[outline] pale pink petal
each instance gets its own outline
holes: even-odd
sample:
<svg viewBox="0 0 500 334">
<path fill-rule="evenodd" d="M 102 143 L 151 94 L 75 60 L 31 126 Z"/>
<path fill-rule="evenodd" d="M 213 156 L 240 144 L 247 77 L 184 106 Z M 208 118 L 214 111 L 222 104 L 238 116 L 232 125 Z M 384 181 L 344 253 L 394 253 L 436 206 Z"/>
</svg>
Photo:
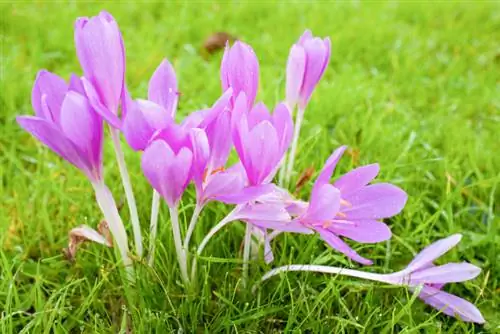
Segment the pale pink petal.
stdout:
<svg viewBox="0 0 500 334">
<path fill-rule="evenodd" d="M 373 262 L 361 256 L 332 232 L 326 229 L 319 227 L 315 227 L 315 230 L 320 234 L 321 238 L 329 244 L 333 248 L 349 257 L 351 259 L 362 264 L 367 265 L 371 265 Z"/>
<path fill-rule="evenodd" d="M 425 248 L 415 256 L 413 260 L 407 267 L 404 271 L 415 271 L 431 264 L 434 260 L 438 258 L 447 252 L 459 243 L 462 237 L 462 234 L 455 234 L 446 238 L 438 240 Z"/>
<path fill-rule="evenodd" d="M 298 45 L 293 45 L 290 51 L 288 58 L 286 73 L 286 100 L 289 107 L 293 109 L 298 102 L 303 81 L 306 62 L 306 57 L 305 52 L 303 47 Z"/>
<path fill-rule="evenodd" d="M 338 148 L 337 148 L 326 161 L 324 166 L 315 182 L 315 186 L 319 184 L 328 183 L 329 183 L 336 166 L 338 162 L 342 156 L 347 147 L 348 146 L 342 146 Z"/>
<path fill-rule="evenodd" d="M 430 267 L 430 268 L 418 270 L 411 273 L 410 278 L 411 284 L 419 284 L 423 283 L 434 284 L 445 283 L 460 282 L 470 280 L 480 275 L 481 269 L 469 263 L 464 262 L 462 263 L 448 263 L 443 265 Z"/>
<path fill-rule="evenodd" d="M 363 220 L 347 221 L 335 220 L 329 228 L 330 230 L 334 231 L 334 233 L 348 238 L 361 243 L 375 243 L 388 240 L 392 235 L 390 228 L 385 223 L 374 220 Z"/>
<path fill-rule="evenodd" d="M 359 190 L 365 186 L 373 180 L 377 175 L 379 171 L 379 164 L 370 164 L 370 165 L 359 167 L 343 175 L 334 182 L 334 186 L 340 190 L 344 198 L 349 195 Z"/>
<path fill-rule="evenodd" d="M 149 82 L 148 95 L 148 99 L 158 104 L 164 108 L 170 116 L 172 118 L 174 118 L 176 112 L 178 100 L 178 92 L 177 81 L 174 69 L 168 60 L 164 59 L 160 64 L 153 74 Z"/>
</svg>

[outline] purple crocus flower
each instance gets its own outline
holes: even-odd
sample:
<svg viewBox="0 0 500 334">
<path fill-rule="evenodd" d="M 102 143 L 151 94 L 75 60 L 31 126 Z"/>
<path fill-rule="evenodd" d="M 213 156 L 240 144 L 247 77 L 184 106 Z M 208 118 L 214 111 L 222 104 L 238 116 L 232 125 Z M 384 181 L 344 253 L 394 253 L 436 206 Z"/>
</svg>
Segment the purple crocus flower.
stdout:
<svg viewBox="0 0 500 334">
<path fill-rule="evenodd" d="M 258 60 L 252 48 L 243 42 L 238 41 L 231 47 L 227 43 L 221 64 L 220 74 L 223 91 L 226 91 L 230 86 L 234 92 L 234 97 L 236 97 L 242 92 L 246 93 L 248 106 L 250 108 L 253 104 L 255 100 L 258 88 L 259 78 L 259 65 Z"/>
<path fill-rule="evenodd" d="M 286 100 L 289 107 L 293 109 L 298 102 L 299 108 L 304 109 L 306 106 L 315 87 L 321 78 L 330 60 L 331 47 L 331 43 L 329 38 L 322 39 L 317 37 L 313 37 L 311 30 L 306 30 L 300 38 L 297 43 L 293 45 L 290 51 L 287 67 L 286 94 Z"/>
<path fill-rule="evenodd" d="M 77 55 L 83 70 L 85 79 L 83 81 L 86 92 L 93 107 L 107 122 L 116 128 L 120 128 L 121 122 L 117 115 L 120 102 L 124 87 L 125 59 L 125 53 L 123 40 L 117 24 L 113 17 L 109 13 L 102 11 L 96 16 L 89 18 L 86 17 L 78 18 L 75 23 L 75 40 Z"/>
<path fill-rule="evenodd" d="M 287 199 L 287 208 L 292 216 L 296 217 L 294 221 L 273 225 L 266 225 L 255 222 L 260 227 L 292 232 L 304 233 L 297 223 L 315 232 L 333 248 L 346 255 L 353 260 L 369 266 L 373 262 L 362 257 L 341 239 L 340 235 L 361 243 L 374 243 L 387 240 L 391 237 L 391 232 L 387 225 L 379 220 L 391 217 L 399 213 L 403 208 L 407 199 L 406 193 L 396 186 L 386 183 L 368 184 L 377 176 L 379 169 L 378 163 L 357 168 L 340 177 L 331 185 L 330 180 L 336 165 L 347 147 L 342 146 L 329 157 L 313 186 L 309 203 Z"/>
<path fill-rule="evenodd" d="M 461 239 L 460 233 L 440 240 L 423 249 L 404 270 L 391 274 L 381 274 L 365 272 L 356 270 L 319 265 L 289 265 L 276 268 L 268 272 L 262 277 L 261 282 L 282 272 L 293 271 L 305 271 L 325 273 L 355 277 L 397 285 L 406 286 L 414 292 L 420 287 L 419 296 L 425 303 L 448 315 L 457 317 L 467 322 L 484 323 L 485 320 L 478 309 L 472 303 L 449 293 L 442 291 L 444 285 L 450 283 L 461 282 L 473 279 L 479 275 L 481 269 L 467 262 L 457 263 L 448 263 L 443 265 L 435 266 L 432 262 L 455 246 Z"/>
<path fill-rule="evenodd" d="M 257 103 L 249 112 L 245 93 L 241 93 L 236 100 L 232 114 L 232 136 L 235 148 L 246 171 L 250 186 L 270 182 L 276 172 L 280 162 L 290 143 L 293 131 L 293 124 L 290 113 L 285 104 L 281 103 L 276 107 L 272 116 L 264 103 Z"/>
<path fill-rule="evenodd" d="M 175 73 L 170 63 L 165 59 L 158 67 L 152 76 L 149 82 L 148 96 L 149 100 L 132 100 L 129 95 L 127 89 L 124 90 L 122 106 L 123 108 L 124 118 L 122 130 L 126 140 L 132 149 L 140 152 L 146 148 L 154 133 L 167 127 L 174 119 L 178 100 L 177 83 Z"/>
<path fill-rule="evenodd" d="M 32 92 L 32 104 L 35 111 L 35 116 L 18 116 L 17 121 L 21 127 L 30 133 L 64 159 L 79 168 L 94 184 L 102 180 L 102 146 L 103 132 L 102 121 L 91 106 L 83 92 L 80 79 L 73 75 L 70 80 L 69 86 L 61 77 L 42 69 L 37 75 Z"/>
<path fill-rule="evenodd" d="M 165 200 L 171 209 L 177 206 L 179 201 L 184 191 L 192 178 L 193 154 L 189 131 L 174 123 L 171 123 L 154 137 L 151 144 L 145 150 L 142 156 L 142 168 L 145 175 L 151 185 Z"/>
</svg>

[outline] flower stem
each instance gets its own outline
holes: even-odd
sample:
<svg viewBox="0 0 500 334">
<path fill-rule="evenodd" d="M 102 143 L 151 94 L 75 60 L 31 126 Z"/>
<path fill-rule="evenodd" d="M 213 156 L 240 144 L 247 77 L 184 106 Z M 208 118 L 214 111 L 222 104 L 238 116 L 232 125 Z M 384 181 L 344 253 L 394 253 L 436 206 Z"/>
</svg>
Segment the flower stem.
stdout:
<svg viewBox="0 0 500 334">
<path fill-rule="evenodd" d="M 285 152 L 282 160 L 279 172 L 278 183 L 279 186 L 283 188 L 285 176 L 285 172 L 287 165 L 288 152 Z"/>
<path fill-rule="evenodd" d="M 383 274 L 371 273 L 343 268 L 326 266 L 320 265 L 286 265 L 273 269 L 268 272 L 261 278 L 260 283 L 270 278 L 283 272 L 299 271 L 318 272 L 323 273 L 344 275 L 354 277 L 366 279 L 385 283 L 394 284 L 399 284 L 401 280 L 398 280 L 400 277 L 399 273 L 389 274 Z M 254 292 L 256 290 L 257 284 L 253 288 Z"/>
<path fill-rule="evenodd" d="M 208 243 L 213 236 L 220 230 L 225 226 L 234 220 L 233 216 L 237 209 L 233 209 L 230 213 L 223 218 L 220 222 L 209 231 L 200 244 L 197 249 L 197 256 L 201 255 L 201 254 Z M 197 262 L 195 257 L 192 263 L 191 273 L 191 277 L 193 280 L 196 274 L 196 266 Z"/>
<path fill-rule="evenodd" d="M 110 126 L 111 136 L 115 151 L 118 165 L 127 201 L 131 218 L 137 255 L 141 258 L 143 253 L 142 239 L 138 215 L 136 204 L 128 171 L 126 165 L 123 152 L 121 146 L 119 134 L 119 130 L 114 128 Z"/>
<path fill-rule="evenodd" d="M 178 218 L 178 207 L 176 206 L 170 209 L 170 215 L 172 227 L 174 242 L 176 250 L 178 260 L 181 272 L 181 275 L 184 282 L 187 286 L 189 283 L 189 279 L 187 269 L 187 264 L 185 251 L 182 245 L 182 242 L 180 230 Z"/>
<path fill-rule="evenodd" d="M 160 202 L 160 194 L 155 190 L 153 190 L 153 196 L 151 208 L 150 234 L 150 241 L 148 257 L 148 264 L 152 267 L 154 263 L 155 251 L 155 247 L 157 232 L 157 226 L 159 210 Z"/>
<path fill-rule="evenodd" d="M 201 205 L 197 202 L 192 215 L 184 241 L 184 249 L 188 249 L 189 247 L 189 243 L 193 232 L 197 223 L 200 214 L 203 208 L 203 205 Z"/>
<path fill-rule="evenodd" d="M 102 212 L 112 234 L 122 259 L 123 263 L 126 268 L 129 278 L 133 280 L 134 273 L 133 272 L 132 262 L 128 255 L 128 241 L 126 231 L 120 216 L 113 197 L 111 193 L 103 181 L 99 181 L 92 184 L 95 192 L 96 200 Z"/>
<path fill-rule="evenodd" d="M 293 171 L 294 165 L 294 161 L 296 153 L 301 126 L 304 115 L 304 108 L 299 108 L 295 119 L 295 123 L 293 139 L 290 152 L 288 158 L 288 163 L 286 168 L 285 181 L 285 185 L 289 186 L 291 175 Z"/>
<path fill-rule="evenodd" d="M 247 287 L 248 275 L 248 269 L 251 246 L 252 239 L 251 241 L 252 233 L 252 226 L 250 223 L 246 223 L 246 228 L 244 240 L 243 259 L 243 287 Z"/>
</svg>

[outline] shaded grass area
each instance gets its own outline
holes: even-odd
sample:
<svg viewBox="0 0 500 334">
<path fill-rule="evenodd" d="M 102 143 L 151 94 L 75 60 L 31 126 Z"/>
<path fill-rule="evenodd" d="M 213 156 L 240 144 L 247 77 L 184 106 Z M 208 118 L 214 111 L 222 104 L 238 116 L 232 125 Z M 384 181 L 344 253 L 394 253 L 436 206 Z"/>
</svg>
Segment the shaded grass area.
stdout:
<svg viewBox="0 0 500 334">
<path fill-rule="evenodd" d="M 95 4 L 72 2 L 58 4 L 36 3 L 0 4 L 2 36 L 0 139 L 0 332 L 115 332 L 129 328 L 138 332 L 171 331 L 182 327 L 187 332 L 255 331 L 362 332 L 497 332 L 500 325 L 500 238 L 499 229 L 500 143 L 499 57 L 500 5 L 493 3 L 408 4 L 400 3 L 246 3 L 191 4 L 121 3 Z M 253 45 L 262 66 L 259 98 L 272 105 L 284 98 L 284 69 L 289 48 L 306 27 L 333 40 L 332 61 L 307 110 L 297 158 L 297 173 L 312 165 L 318 170 L 333 149 L 344 143 L 351 147 L 337 169 L 337 174 L 356 166 L 373 162 L 381 163 L 380 181 L 391 181 L 409 192 L 409 201 L 403 213 L 388 221 L 395 236 L 387 243 L 354 246 L 362 255 L 372 258 L 376 264 L 366 270 L 381 272 L 401 269 L 419 249 L 439 238 L 458 232 L 465 234 L 462 243 L 444 258 L 451 261 L 468 261 L 483 268 L 483 273 L 474 281 L 450 286 L 445 289 L 477 304 L 488 322 L 484 327 L 462 323 L 426 306 L 404 289 L 342 277 L 291 273 L 265 283 L 254 296 L 240 285 L 240 247 L 245 227 L 237 222 L 215 237 L 200 260 L 197 291 L 186 291 L 181 285 L 165 206 L 161 211 L 156 265 L 153 271 L 144 264 L 137 264 L 138 279 L 135 287 L 123 283 L 112 251 L 90 244 L 79 252 L 75 263 L 69 263 L 62 254 L 69 229 L 84 222 L 95 227 L 101 218 L 86 178 L 20 130 L 13 117 L 18 114 L 31 114 L 30 91 L 36 72 L 43 67 L 67 78 L 71 72 L 80 73 L 74 49 L 72 24 L 76 17 L 94 15 L 103 8 L 111 12 L 121 26 L 127 51 L 127 82 L 134 95 L 145 97 L 148 78 L 164 56 L 169 58 L 176 69 L 181 92 L 180 115 L 212 104 L 220 94 L 219 72 L 220 54 L 205 58 L 200 51 L 204 38 L 216 31 L 226 31 Z M 308 263 L 358 267 L 314 237 L 282 235 L 273 244 L 276 260 L 273 265 Z M 144 230 L 146 234 L 152 192 L 140 172 L 139 155 L 127 149 L 126 156 L 131 172 Z M 200 242 L 204 234 L 230 210 L 214 203 L 206 208 L 192 240 Z M 124 198 L 110 142 L 105 143 L 105 177 L 117 199 Z M 191 189 L 185 196 L 180 220 L 189 220 L 195 197 Z M 254 283 L 269 268 L 259 258 L 250 265 Z M 310 188 L 306 186 L 299 195 L 306 199 Z M 122 216 L 128 221 L 126 208 Z"/>
</svg>

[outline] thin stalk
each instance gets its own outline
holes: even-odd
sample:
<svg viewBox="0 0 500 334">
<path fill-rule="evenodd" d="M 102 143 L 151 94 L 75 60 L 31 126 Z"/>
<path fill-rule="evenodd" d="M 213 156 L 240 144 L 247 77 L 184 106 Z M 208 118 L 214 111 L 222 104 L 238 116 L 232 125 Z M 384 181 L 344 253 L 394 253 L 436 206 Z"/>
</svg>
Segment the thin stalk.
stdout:
<svg viewBox="0 0 500 334">
<path fill-rule="evenodd" d="M 401 277 L 400 273 L 388 274 L 383 274 L 371 273 L 360 271 L 343 268 L 326 266 L 318 265 L 286 265 L 271 270 L 264 275 L 261 279 L 259 283 L 261 283 L 266 280 L 283 272 L 301 271 L 325 273 L 332 274 L 336 274 L 365 279 L 386 283 L 393 284 L 402 284 Z M 253 288 L 254 292 L 258 284 L 257 284 Z"/>
<path fill-rule="evenodd" d="M 225 216 L 222 220 L 209 231 L 200 244 L 197 249 L 197 256 L 201 255 L 201 254 L 208 243 L 215 234 L 225 226 L 234 220 L 233 216 L 236 210 L 237 209 L 233 209 L 229 214 Z M 196 256 L 193 260 L 192 264 L 191 273 L 191 278 L 194 279 L 196 272 L 197 258 L 196 260 Z"/>
<path fill-rule="evenodd" d="M 115 151 L 118 165 L 127 201 L 131 218 L 134 237 L 137 255 L 141 258 L 143 253 L 142 239 L 139 220 L 136 204 L 128 171 L 126 165 L 123 152 L 121 146 L 119 134 L 119 130 L 115 129 L 110 126 L 111 136 Z"/>
<path fill-rule="evenodd" d="M 243 287 L 247 287 L 248 275 L 248 269 L 250 254 L 252 238 L 252 226 L 250 223 L 246 223 L 246 228 L 244 240 L 243 261 Z"/>
<path fill-rule="evenodd" d="M 182 241 L 179 224 L 178 217 L 178 207 L 176 206 L 170 209 L 170 215 L 172 228 L 175 247 L 183 281 L 188 285 L 189 283 L 189 279 L 187 269 L 186 253 L 182 245 Z"/>
<path fill-rule="evenodd" d="M 279 172 L 278 183 L 279 186 L 282 187 L 284 186 L 285 174 L 285 172 L 287 165 L 288 152 L 285 152 L 282 160 Z"/>
<path fill-rule="evenodd" d="M 122 259 L 123 263 L 126 268 L 129 278 L 133 281 L 134 274 L 131 260 L 128 255 L 128 240 L 126 232 L 113 197 L 106 185 L 101 181 L 92 184 L 95 192 L 97 202 L 102 212 L 112 234 Z"/>
<path fill-rule="evenodd" d="M 148 256 L 148 264 L 153 267 L 154 262 L 155 252 L 155 248 L 157 232 L 157 226 L 159 210 L 160 202 L 160 194 L 155 190 L 153 190 L 153 196 L 151 208 L 150 234 L 150 240 Z"/>
<path fill-rule="evenodd" d="M 186 251 L 189 247 L 189 243 L 193 232 L 195 228 L 200 214 L 203 208 L 203 205 L 201 205 L 197 202 L 192 215 L 185 237 L 184 242 L 184 248 Z"/>
<path fill-rule="evenodd" d="M 294 161 L 296 153 L 298 141 L 300 135 L 300 131 L 302 122 L 304 115 L 304 109 L 299 107 L 295 120 L 294 134 L 290 153 L 288 157 L 288 161 L 285 178 L 285 185 L 288 186 L 294 166 Z"/>
</svg>

